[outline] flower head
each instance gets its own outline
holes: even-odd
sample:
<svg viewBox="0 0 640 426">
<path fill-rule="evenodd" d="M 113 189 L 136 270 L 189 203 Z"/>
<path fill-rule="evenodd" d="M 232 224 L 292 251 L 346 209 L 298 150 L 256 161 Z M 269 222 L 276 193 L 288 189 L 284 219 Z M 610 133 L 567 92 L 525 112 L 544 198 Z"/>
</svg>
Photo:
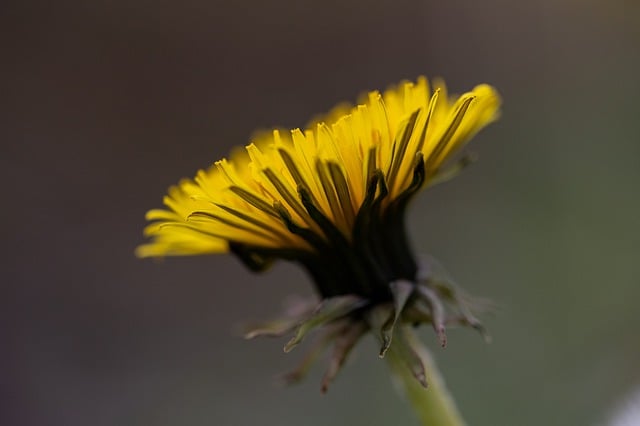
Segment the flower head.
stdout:
<svg viewBox="0 0 640 426">
<path fill-rule="evenodd" d="M 303 306 L 283 321 L 267 324 L 253 331 L 250 335 L 277 334 L 298 330 L 285 349 L 294 347 L 309 330 L 324 325 L 328 331 L 322 341 L 335 341 L 337 353 L 328 373 L 329 381 L 352 346 L 364 332 L 373 328 L 382 341 L 381 356 L 388 349 L 396 321 L 433 324 L 444 344 L 444 323 L 454 321 L 476 324 L 460 294 L 447 279 L 436 279 L 432 262 L 421 265 L 411 251 L 405 232 L 405 210 L 408 203 L 420 189 L 448 178 L 468 162 L 467 156 L 452 165 L 449 161 L 472 136 L 499 116 L 500 98 L 491 86 L 481 85 L 460 96 L 450 98 L 443 83 L 437 81 L 433 91 L 424 77 L 415 83 L 404 82 L 382 94 L 371 91 L 362 104 L 349 109 L 338 109 L 305 130 L 277 131 L 259 138 L 229 159 L 220 160 L 206 171 L 200 170 L 193 180 L 184 180 L 171 188 L 163 200 L 168 209 L 148 211 L 146 218 L 152 222 L 144 231 L 153 240 L 137 249 L 140 257 L 232 252 L 253 270 L 262 271 L 278 258 L 301 263 L 311 276 L 322 301 L 319 307 Z M 450 314 L 443 304 L 448 302 L 459 314 Z"/>
</svg>

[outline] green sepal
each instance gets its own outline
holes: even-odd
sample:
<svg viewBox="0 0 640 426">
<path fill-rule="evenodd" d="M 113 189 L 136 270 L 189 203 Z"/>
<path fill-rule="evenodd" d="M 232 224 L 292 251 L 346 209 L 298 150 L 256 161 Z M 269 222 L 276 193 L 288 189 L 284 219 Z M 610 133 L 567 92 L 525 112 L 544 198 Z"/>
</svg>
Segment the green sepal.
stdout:
<svg viewBox="0 0 640 426">
<path fill-rule="evenodd" d="M 398 280 L 389 284 L 389 286 L 393 295 L 393 308 L 386 322 L 382 325 L 381 329 L 382 345 L 379 353 L 379 357 L 383 357 L 391 344 L 396 323 L 401 316 L 414 291 L 415 287 L 413 283 L 403 280 Z"/>
<path fill-rule="evenodd" d="M 291 351 L 296 345 L 300 343 L 307 334 L 314 329 L 343 317 L 356 310 L 366 305 L 367 301 L 356 295 L 343 295 L 323 300 L 311 317 L 299 324 L 297 328 L 295 336 L 285 345 L 284 349 L 285 353 Z"/>
<path fill-rule="evenodd" d="M 321 381 L 321 392 L 326 393 L 329 385 L 336 376 L 342 367 L 351 351 L 360 339 L 369 329 L 363 321 L 356 321 L 348 323 L 337 336 L 334 341 L 334 347 L 329 361 L 329 365 Z"/>
</svg>

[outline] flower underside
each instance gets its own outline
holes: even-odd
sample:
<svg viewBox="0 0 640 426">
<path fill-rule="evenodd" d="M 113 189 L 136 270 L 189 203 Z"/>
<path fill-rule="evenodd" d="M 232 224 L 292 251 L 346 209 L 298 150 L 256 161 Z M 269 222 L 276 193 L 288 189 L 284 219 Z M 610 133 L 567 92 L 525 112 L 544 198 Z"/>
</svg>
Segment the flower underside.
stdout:
<svg viewBox="0 0 640 426">
<path fill-rule="evenodd" d="M 432 325 L 442 348 L 447 345 L 446 327 L 462 325 L 474 328 L 489 342 L 490 337 L 480 322 L 471 312 L 471 308 L 486 309 L 491 305 L 488 301 L 473 300 L 460 289 L 436 260 L 424 255 L 419 261 L 418 273 L 415 281 L 399 280 L 389 282 L 387 286 L 391 294 L 391 300 L 387 302 L 374 302 L 354 294 L 343 295 L 326 298 L 319 303 L 314 300 L 290 300 L 283 317 L 246 327 L 245 338 L 250 339 L 263 336 L 276 337 L 293 334 L 283 349 L 288 353 L 313 331 L 323 328 L 297 367 L 281 377 L 285 384 L 300 382 L 320 355 L 333 343 L 333 348 L 327 369 L 322 379 L 321 392 L 326 392 L 330 383 L 335 377 L 358 341 L 368 332 L 372 332 L 380 343 L 379 357 L 383 358 L 393 342 L 393 349 L 399 353 L 413 375 L 423 386 L 428 387 L 423 362 L 406 333 L 405 326 L 417 326 L 424 323 Z"/>
<path fill-rule="evenodd" d="M 367 187 L 366 196 L 355 218 L 350 241 L 345 237 L 329 218 L 325 216 L 314 203 L 308 190 L 303 186 L 298 187 L 299 199 L 305 210 L 322 231 L 324 238 L 306 228 L 301 227 L 294 222 L 288 212 L 280 205 L 276 205 L 276 210 L 291 233 L 300 237 L 312 247 L 313 251 L 301 249 L 277 249 L 257 247 L 239 243 L 230 243 L 230 248 L 251 270 L 260 271 L 268 267 L 273 259 L 280 258 L 300 262 L 312 276 L 320 295 L 325 298 L 348 294 L 358 294 L 372 301 L 389 301 L 393 297 L 387 283 L 400 279 L 413 280 L 416 275 L 417 267 L 405 238 L 404 223 L 404 212 L 408 201 L 424 182 L 425 172 L 422 156 L 418 154 L 416 158 L 413 178 L 410 186 L 383 209 L 381 204 L 389 194 L 383 173 L 378 170 L 374 172 Z"/>
<path fill-rule="evenodd" d="M 331 380 L 351 349 L 363 334 L 372 329 L 381 341 L 381 357 L 386 352 L 394 335 L 398 348 L 421 383 L 426 383 L 419 359 L 399 330 L 394 334 L 395 323 L 432 324 L 444 346 L 444 326 L 450 323 L 466 324 L 482 329 L 470 312 L 467 303 L 449 279 L 438 279 L 432 272 L 432 261 L 420 264 L 413 255 L 405 230 L 405 211 L 410 201 L 419 190 L 449 179 L 470 162 L 468 155 L 452 164 L 448 161 L 476 133 L 499 116 L 500 98 L 492 87 L 483 84 L 459 97 L 449 97 L 443 83 L 438 82 L 433 93 L 424 77 L 415 83 L 405 83 L 384 93 L 371 92 L 363 104 L 349 110 L 339 109 L 330 114 L 328 119 L 304 131 L 296 129 L 289 133 L 277 131 L 261 137 L 228 160 L 218 161 L 209 169 L 171 188 L 164 200 L 167 210 L 149 210 L 146 218 L 152 222 L 144 231 L 153 241 L 138 248 L 137 253 L 141 257 L 231 252 L 253 271 L 264 271 L 274 260 L 283 259 L 299 263 L 308 271 L 322 300 L 318 307 L 260 327 L 248 335 L 278 335 L 296 330 L 296 334 L 285 350 L 294 347 L 309 330 L 322 326 L 327 330 L 317 343 L 319 348 L 335 341 L 334 353 L 323 387 Z M 315 349 L 292 377 L 297 377 L 319 350 Z"/>
</svg>

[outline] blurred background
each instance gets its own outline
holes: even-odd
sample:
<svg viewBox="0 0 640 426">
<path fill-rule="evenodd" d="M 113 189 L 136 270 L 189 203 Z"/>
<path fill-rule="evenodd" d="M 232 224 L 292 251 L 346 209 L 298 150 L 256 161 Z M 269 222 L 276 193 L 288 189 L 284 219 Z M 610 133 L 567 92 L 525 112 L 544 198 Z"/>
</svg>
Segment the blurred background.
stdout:
<svg viewBox="0 0 640 426">
<path fill-rule="evenodd" d="M 451 330 L 447 349 L 439 349 L 430 330 L 422 330 L 469 425 L 603 425 L 618 402 L 640 385 L 640 272 L 640 146 L 638 121 L 640 89 L 640 2 L 619 0 L 607 2 L 577 0 L 509 1 L 343 0 L 203 1 L 96 1 L 4 2 L 1 7 L 1 168 L 3 176 L 0 391 L 0 424 L 7 426 L 56 425 L 417 425 L 407 404 L 397 396 L 372 341 L 362 343 L 327 395 L 319 395 L 320 365 L 303 384 L 288 389 L 274 386 L 274 377 L 296 364 L 303 352 L 281 353 L 286 339 L 245 341 L 233 333 L 236 324 L 277 314 L 286 295 L 313 293 L 309 279 L 297 267 L 283 262 L 262 276 L 252 275 L 232 256 L 138 260 L 132 250 L 143 241 L 144 211 L 159 206 L 167 187 L 247 143 L 254 130 L 276 126 L 297 127 L 340 101 L 354 101 L 360 93 L 422 75 L 444 77 L 453 92 L 463 92 L 484 81 L 496 86 L 504 97 L 503 119 L 482 132 L 469 147 L 481 160 L 454 181 L 422 194 L 412 207 L 409 230 L 415 249 L 437 257 L 470 293 L 495 299 L 501 309 L 484 319 L 494 338 L 490 345 L 467 329 Z"/>
</svg>

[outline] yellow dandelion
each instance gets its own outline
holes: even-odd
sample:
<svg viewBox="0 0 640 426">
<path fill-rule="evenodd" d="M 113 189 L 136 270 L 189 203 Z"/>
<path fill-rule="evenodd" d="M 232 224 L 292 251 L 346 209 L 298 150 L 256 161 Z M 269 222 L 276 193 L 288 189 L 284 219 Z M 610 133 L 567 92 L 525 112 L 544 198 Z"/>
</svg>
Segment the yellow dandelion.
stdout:
<svg viewBox="0 0 640 426">
<path fill-rule="evenodd" d="M 343 107 L 304 130 L 276 131 L 259 138 L 242 150 L 170 188 L 164 199 L 166 209 L 149 211 L 146 218 L 152 222 L 144 231 L 151 241 L 137 248 L 137 256 L 144 257 L 232 252 L 253 270 L 261 271 L 278 258 L 300 263 L 310 273 L 322 302 L 318 308 L 308 304 L 283 320 L 262 324 L 247 335 L 280 335 L 295 330 L 295 337 L 285 346 L 287 351 L 297 344 L 308 331 L 324 325 L 326 330 L 321 342 L 336 341 L 336 351 L 323 382 L 323 390 L 333 377 L 352 346 L 369 329 L 381 339 L 381 357 L 390 346 L 395 322 L 431 323 L 444 344 L 444 324 L 454 322 L 477 325 L 461 295 L 446 278 L 434 272 L 434 262 L 420 263 L 410 249 L 405 232 L 405 208 L 417 191 L 453 176 L 467 161 L 466 156 L 452 165 L 450 160 L 474 134 L 498 117 L 501 98 L 491 86 L 481 85 L 460 96 L 449 96 L 444 83 L 437 81 L 431 89 L 425 77 L 414 82 L 403 82 L 383 93 L 371 92 L 360 105 L 347 109 Z M 397 336 L 398 344 L 407 346 L 406 359 L 416 378 L 425 383 L 424 370 L 412 355 L 408 340 Z M 305 363 L 288 378 L 297 379 L 307 367 Z"/>
</svg>

